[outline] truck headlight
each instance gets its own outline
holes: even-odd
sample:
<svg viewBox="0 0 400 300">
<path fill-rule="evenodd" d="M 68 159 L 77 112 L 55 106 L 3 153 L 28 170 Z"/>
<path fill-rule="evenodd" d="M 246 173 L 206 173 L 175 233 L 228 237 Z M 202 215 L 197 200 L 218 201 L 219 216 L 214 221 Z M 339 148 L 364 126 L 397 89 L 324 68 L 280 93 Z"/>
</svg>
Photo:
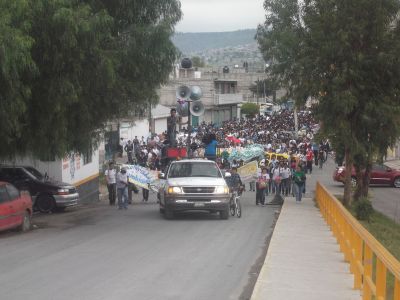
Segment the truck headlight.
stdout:
<svg viewBox="0 0 400 300">
<path fill-rule="evenodd" d="M 226 186 L 217 186 L 214 191 L 214 194 L 228 194 L 229 192 L 229 188 Z"/>
<path fill-rule="evenodd" d="M 168 194 L 182 194 L 183 192 L 182 188 L 180 187 L 175 186 L 173 187 L 168 187 Z"/>
</svg>

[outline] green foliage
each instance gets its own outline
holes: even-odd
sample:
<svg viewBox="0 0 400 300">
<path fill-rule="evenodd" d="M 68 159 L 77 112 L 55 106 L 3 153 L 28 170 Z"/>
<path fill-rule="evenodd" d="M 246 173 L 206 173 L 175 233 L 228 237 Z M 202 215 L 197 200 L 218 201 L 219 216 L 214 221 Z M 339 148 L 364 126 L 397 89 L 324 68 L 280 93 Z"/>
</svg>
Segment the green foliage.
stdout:
<svg viewBox="0 0 400 300">
<path fill-rule="evenodd" d="M 254 94 L 257 96 L 268 96 L 272 95 L 275 90 L 276 92 L 277 87 L 275 82 L 273 80 L 269 79 L 266 79 L 262 80 L 258 80 L 248 88 Z"/>
<path fill-rule="evenodd" d="M 301 21 L 301 8 L 297 0 L 265 0 L 264 7 L 266 11 L 266 18 L 264 26 L 259 26 L 257 32 L 256 38 L 265 61 L 269 62 L 269 66 L 268 71 L 272 78 L 273 82 L 275 82 L 282 88 L 286 89 L 288 97 L 296 100 L 297 105 L 304 103 L 307 97 L 307 92 L 302 85 L 305 76 L 303 67 L 301 66 L 303 50 L 303 44 L 302 40 L 305 29 Z"/>
<path fill-rule="evenodd" d="M 106 122 L 117 117 L 123 117 L 144 104 L 157 102 L 156 89 L 167 80 L 177 55 L 177 50 L 170 40 L 174 26 L 181 17 L 180 4 L 177 0 L 159 1 L 116 1 L 94 0 L 80 1 L 58 0 L 18 0 L 14 1 L 0 0 L 0 138 L 2 142 L 0 158 L 29 154 L 38 157 L 61 157 L 70 151 L 85 152 L 95 145 Z"/>
<path fill-rule="evenodd" d="M 366 197 L 362 197 L 357 201 L 353 202 L 354 209 L 356 217 L 359 220 L 369 221 L 374 211 L 371 201 Z"/>
<path fill-rule="evenodd" d="M 241 107 L 241 113 L 250 116 L 254 116 L 259 113 L 259 106 L 257 104 L 253 103 L 243 103 Z"/>
<path fill-rule="evenodd" d="M 308 0 L 300 2 L 296 0 L 265 0 L 265 8 L 267 12 L 265 25 L 258 28 L 257 38 L 264 58 L 271 63 L 271 74 L 296 100 L 297 104 L 302 104 L 309 96 L 319 101 L 314 108 L 314 116 L 322 124 L 321 133 L 329 137 L 334 145 L 345 145 L 346 165 L 350 165 L 356 155 L 356 162 L 368 163 L 371 157 L 384 155 L 388 147 L 394 144 L 400 134 L 400 58 L 400 28 L 398 18 L 400 10 L 400 2 L 393 0 L 376 1 L 372 0 L 339 1 L 321 0 Z"/>
<path fill-rule="evenodd" d="M 192 60 L 193 67 L 204 67 L 205 65 L 205 63 L 203 59 L 198 56 L 194 56 L 190 59 Z"/>
<path fill-rule="evenodd" d="M 0 157 L 11 157 L 14 150 L 18 148 L 20 139 L 24 131 L 24 124 L 20 121 L 27 111 L 31 95 L 31 88 L 29 81 L 37 75 L 37 68 L 35 63 L 30 55 L 30 50 L 34 41 L 32 37 L 27 34 L 30 24 L 28 20 L 28 6 L 27 1 L 8 1 L 4 0 L 0 2 L 0 140 L 2 144 L 0 148 Z"/>
</svg>

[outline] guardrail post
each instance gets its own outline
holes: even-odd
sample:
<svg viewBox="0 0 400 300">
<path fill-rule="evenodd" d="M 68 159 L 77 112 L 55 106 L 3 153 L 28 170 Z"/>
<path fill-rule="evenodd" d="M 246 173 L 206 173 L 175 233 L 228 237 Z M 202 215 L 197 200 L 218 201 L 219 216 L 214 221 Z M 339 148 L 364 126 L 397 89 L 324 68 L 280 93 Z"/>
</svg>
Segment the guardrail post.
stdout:
<svg viewBox="0 0 400 300">
<path fill-rule="evenodd" d="M 350 262 L 351 256 L 350 258 L 351 252 L 351 247 L 350 240 L 351 242 L 350 233 L 350 225 L 346 222 L 344 220 L 344 252 L 345 260 L 346 262 Z"/>
<path fill-rule="evenodd" d="M 349 248 L 350 262 L 350 269 L 351 273 L 355 274 L 356 264 L 356 249 L 355 251 L 356 243 L 356 235 L 355 231 L 351 225 L 349 225 L 350 233 L 350 240 L 349 244 L 350 250 Z"/>
<path fill-rule="evenodd" d="M 395 300 L 399 300 L 400 298 L 400 279 L 397 279 L 395 278 L 394 296 L 394 298 Z"/>
<path fill-rule="evenodd" d="M 387 271 L 386 267 L 381 260 L 377 256 L 376 273 L 376 298 L 379 299 L 380 297 L 385 300 L 386 296 L 386 279 Z"/>
<path fill-rule="evenodd" d="M 370 300 L 372 295 L 371 289 L 369 285 L 368 280 L 372 281 L 372 267 L 373 253 L 370 247 L 365 243 L 364 246 L 364 257 L 363 264 L 364 268 L 363 281 L 363 300 Z"/>
<path fill-rule="evenodd" d="M 361 289 L 362 283 L 362 278 L 363 272 L 361 268 L 362 268 L 362 253 L 363 241 L 361 237 L 356 233 L 355 244 L 355 257 L 354 276 L 354 288 L 357 289 Z"/>
<path fill-rule="evenodd" d="M 344 222 L 345 222 L 343 217 L 339 211 L 338 213 L 338 225 L 339 223 L 338 229 L 339 229 L 338 231 L 340 248 L 341 252 L 343 252 L 345 255 L 345 244 L 344 239 L 345 241 L 344 234 Z"/>
</svg>

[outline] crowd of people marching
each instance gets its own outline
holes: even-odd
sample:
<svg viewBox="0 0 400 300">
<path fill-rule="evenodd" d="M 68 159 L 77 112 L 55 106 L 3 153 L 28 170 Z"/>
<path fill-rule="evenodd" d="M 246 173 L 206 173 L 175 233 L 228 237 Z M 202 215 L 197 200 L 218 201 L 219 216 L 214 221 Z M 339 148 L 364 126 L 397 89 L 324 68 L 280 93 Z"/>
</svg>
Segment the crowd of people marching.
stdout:
<svg viewBox="0 0 400 300">
<path fill-rule="evenodd" d="M 166 150 L 171 146 L 188 148 L 190 157 L 205 157 L 216 161 L 221 169 L 228 170 L 238 168 L 249 162 L 242 159 L 232 159 L 229 155 L 233 149 L 239 150 L 254 145 L 261 145 L 264 149 L 263 155 L 252 157 L 250 161 L 257 161 L 258 171 L 249 183 L 248 190 L 256 192 L 256 205 L 265 205 L 267 195 L 295 195 L 297 201 L 301 201 L 301 196 L 305 191 L 305 174 L 312 173 L 313 165 L 322 168 L 330 148 L 329 141 L 315 141 L 314 136 L 318 129 L 318 125 L 313 119 L 310 111 L 298 111 L 298 125 L 299 131 L 295 133 L 295 120 L 293 110 L 282 110 L 269 115 L 260 115 L 253 118 L 239 119 L 226 121 L 219 125 L 204 122 L 192 129 L 189 140 L 187 128 L 183 127 L 181 131 L 177 131 L 175 126 L 180 121 L 172 108 L 169 120 L 169 130 L 158 135 L 152 135 L 146 140 L 142 136 L 140 140 L 136 137 L 132 141 L 128 141 L 123 148 L 127 155 L 129 164 L 136 164 L 154 170 L 163 170 L 168 163 L 169 159 L 166 154 Z M 148 197 L 148 192 L 144 196 L 145 201 Z"/>
</svg>

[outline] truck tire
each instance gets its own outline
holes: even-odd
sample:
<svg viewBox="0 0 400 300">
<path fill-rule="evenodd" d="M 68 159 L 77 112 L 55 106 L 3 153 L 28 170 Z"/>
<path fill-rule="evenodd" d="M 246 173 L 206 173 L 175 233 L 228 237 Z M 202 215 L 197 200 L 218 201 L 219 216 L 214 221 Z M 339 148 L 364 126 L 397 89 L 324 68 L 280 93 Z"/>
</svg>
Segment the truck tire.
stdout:
<svg viewBox="0 0 400 300">
<path fill-rule="evenodd" d="M 164 210 L 164 216 L 166 219 L 170 219 L 169 220 L 174 218 L 174 211 L 172 209 L 166 208 Z"/>
</svg>

